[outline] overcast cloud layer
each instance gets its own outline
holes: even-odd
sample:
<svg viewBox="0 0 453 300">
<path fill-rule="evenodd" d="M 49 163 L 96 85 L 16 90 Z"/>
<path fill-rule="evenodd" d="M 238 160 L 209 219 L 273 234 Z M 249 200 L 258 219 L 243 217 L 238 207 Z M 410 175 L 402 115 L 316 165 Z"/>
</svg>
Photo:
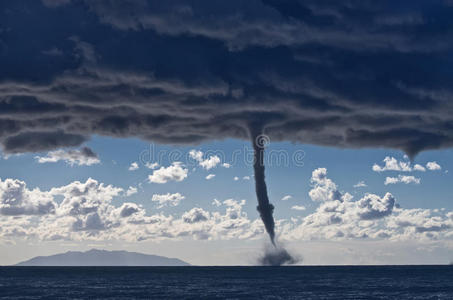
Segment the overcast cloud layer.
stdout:
<svg viewBox="0 0 453 300">
<path fill-rule="evenodd" d="M 412 155 L 426 149 L 449 147 L 453 145 L 453 103 L 449 100 L 453 94 L 453 6 L 451 1 L 314 1 L 170 1 L 120 0 L 102 1 L 58 0 L 32 1 L 17 0 L 3 3 L 0 10 L 0 143 L 6 153 L 31 152 L 78 146 L 95 134 L 119 137 L 136 137 L 155 142 L 177 144 L 227 138 L 248 138 L 249 126 L 261 125 L 272 139 L 341 147 L 387 147 L 401 149 Z"/>
</svg>

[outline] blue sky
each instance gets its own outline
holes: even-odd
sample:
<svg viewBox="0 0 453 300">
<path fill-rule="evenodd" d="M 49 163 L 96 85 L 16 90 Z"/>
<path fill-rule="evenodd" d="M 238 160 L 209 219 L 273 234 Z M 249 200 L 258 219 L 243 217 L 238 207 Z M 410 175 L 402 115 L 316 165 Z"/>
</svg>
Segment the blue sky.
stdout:
<svg viewBox="0 0 453 300">
<path fill-rule="evenodd" d="M 231 162 L 232 153 L 243 153 L 251 150 L 249 143 L 237 140 L 227 140 L 186 147 L 151 144 L 135 139 L 122 139 L 95 137 L 86 144 L 98 155 L 99 162 L 89 166 L 75 164 L 71 165 L 63 160 L 58 162 L 38 163 L 38 157 L 45 157 L 47 152 L 6 156 L 1 160 L 0 179 L 12 178 L 25 181 L 29 190 L 36 188 L 45 191 L 77 181 L 85 182 L 90 177 L 102 183 L 127 190 L 131 187 L 137 188 L 137 193 L 129 196 L 120 193 L 112 199 L 112 205 L 119 208 L 124 202 L 142 205 L 148 215 L 165 214 L 178 218 L 196 206 L 210 212 L 220 211 L 219 207 L 213 204 L 214 198 L 221 202 L 227 199 L 246 200 L 241 211 L 246 213 L 249 220 L 258 219 L 252 167 L 243 157 Z M 275 161 L 266 167 L 267 182 L 270 199 L 275 207 L 274 215 L 277 220 L 289 220 L 293 218 L 306 217 L 316 212 L 320 203 L 312 200 L 309 194 L 314 185 L 310 180 L 315 169 L 326 168 L 328 177 L 334 181 L 342 193 L 350 193 L 356 202 L 367 193 L 381 195 L 390 192 L 400 206 L 406 209 L 427 209 L 431 211 L 443 208 L 447 212 L 452 210 L 450 180 L 451 150 L 429 151 L 420 154 L 411 162 L 402 152 L 385 149 L 360 149 L 350 150 L 271 141 L 266 149 L 267 158 L 278 150 L 281 155 L 289 155 L 288 163 L 284 160 L 279 164 Z M 164 254 L 179 244 L 195 246 L 198 240 L 200 246 L 222 254 L 220 257 L 203 260 L 199 255 L 172 250 L 175 256 L 186 258 L 194 263 L 207 264 L 218 264 L 253 263 L 250 257 L 267 243 L 267 238 L 263 233 L 250 240 L 217 238 L 207 241 L 189 238 L 150 239 L 145 241 L 129 241 L 117 245 L 123 238 L 114 239 L 71 242 L 63 240 L 58 242 L 30 239 L 27 243 L 38 243 L 40 251 L 45 254 L 66 250 L 86 249 L 93 247 L 112 249 L 125 248 L 150 253 Z M 407 163 L 424 165 L 435 160 L 442 170 L 413 171 L 409 172 L 395 171 L 376 172 L 372 170 L 374 164 L 384 167 L 383 159 L 388 156 Z M 148 176 L 161 167 L 168 167 L 173 162 L 176 157 L 188 170 L 188 176 L 182 181 L 169 181 L 163 184 L 150 182 Z M 351 258 L 350 253 L 339 258 L 328 251 L 346 243 L 346 248 L 359 250 L 371 243 L 359 238 L 341 239 L 325 240 L 329 245 L 322 255 L 339 260 L 331 262 L 325 257 L 324 263 L 347 263 Z M 296 245 L 305 239 L 301 238 L 286 243 L 294 253 L 305 258 L 305 263 L 321 263 L 315 249 L 323 241 L 304 242 L 303 249 Z M 214 167 L 207 170 L 189 156 L 191 150 L 203 151 L 205 159 L 216 154 L 223 159 Z M 152 201 L 153 195 L 162 195 L 180 193 L 184 198 L 174 206 L 168 203 L 161 208 L 157 202 Z M 398 175 L 414 176 L 420 179 L 420 183 L 408 183 L 384 184 L 386 177 L 398 177 Z M 401 247 L 405 250 L 411 242 L 406 240 L 401 242 L 369 239 L 379 244 L 372 247 Z M 36 251 L 28 252 L 24 246 L 15 256 L 9 253 L 1 263 L 11 263 L 30 256 Z M 429 252 L 423 251 L 407 262 L 429 262 Z M 151 161 L 160 165 L 153 170 L 145 166 L 150 157 L 150 151 L 155 154 Z M 246 260 L 234 261 L 235 251 L 245 251 Z M 448 259 L 449 253 L 448 247 L 444 245 L 445 252 L 439 255 L 438 263 Z M 293 161 L 293 153 L 301 153 L 302 160 Z M 138 170 L 128 170 L 133 162 L 137 162 Z M 373 263 L 375 258 L 364 259 L 361 263 Z M 22 243 L 20 239 L 8 238 L 11 242 Z M 362 181 L 367 185 L 360 187 L 353 186 Z M 231 165 L 228 169 L 221 165 L 228 161 Z M 376 262 L 391 263 L 387 258 Z M 294 206 L 304 207 L 304 210 L 294 210 Z M 208 174 L 215 174 L 214 178 L 207 180 Z M 11 249 L 6 243 L 0 249 Z M 157 162 L 158 152 L 163 158 Z M 225 242 L 232 243 L 226 249 Z M 285 195 L 291 199 L 281 200 Z M 248 245 L 248 250 L 243 250 L 244 245 Z"/>
<path fill-rule="evenodd" d="M 12 177 L 26 181 L 29 187 L 38 187 L 45 190 L 77 180 L 83 181 L 90 177 L 126 189 L 130 186 L 136 187 L 141 183 L 142 190 L 131 199 L 145 205 L 150 205 L 149 197 L 154 193 L 184 192 L 188 199 L 186 208 L 195 204 L 209 206 L 213 199 L 241 198 L 253 200 L 254 196 L 253 170 L 250 160 L 251 146 L 247 142 L 236 140 L 228 140 L 192 146 L 174 147 L 149 143 L 134 139 L 120 139 L 96 137 L 86 144 L 98 154 L 101 162 L 90 166 L 71 166 L 64 162 L 39 164 L 35 157 L 45 155 L 46 153 L 23 154 L 2 159 L 1 178 Z M 310 205 L 309 195 L 311 171 L 322 166 L 328 169 L 329 177 L 333 178 L 340 188 L 358 195 L 368 192 L 380 194 L 390 190 L 397 197 L 400 204 L 410 208 L 440 208 L 453 209 L 449 194 L 450 190 L 448 184 L 451 180 L 449 158 L 453 154 L 451 150 L 429 151 L 419 154 L 412 163 L 425 166 L 427 162 L 436 161 L 443 169 L 439 171 L 415 172 L 400 172 L 396 171 L 378 172 L 371 171 L 374 164 L 384 165 L 383 160 L 387 155 L 401 161 L 408 161 L 403 152 L 384 149 L 341 149 L 280 142 L 272 143 L 267 149 L 267 156 L 269 160 L 269 152 L 283 150 L 288 159 L 281 159 L 280 165 L 276 160 L 266 167 L 267 179 L 271 200 L 278 205 L 275 213 L 287 217 L 289 213 L 301 213 L 289 211 L 287 204 L 301 204 Z M 150 183 L 147 178 L 153 171 L 144 165 L 150 159 L 165 167 L 178 160 L 191 167 L 188 178 L 181 182 L 169 182 L 165 184 Z M 193 149 L 208 153 L 223 153 L 225 162 L 231 163 L 231 168 L 225 168 L 220 165 L 207 171 L 197 164 L 188 154 Z M 413 175 L 421 179 L 421 184 L 404 184 L 384 185 L 386 176 Z M 292 161 L 295 151 L 303 151 L 302 163 Z M 279 201 L 284 195 L 293 195 L 293 200 L 286 202 Z M 132 162 L 137 162 L 140 169 L 133 171 L 128 170 Z M 353 186 L 363 180 L 367 187 L 355 188 Z M 256 214 L 253 201 L 248 212 L 252 214 Z M 204 177 L 214 173 L 217 176 L 209 181 Z M 232 162 L 235 151 L 239 158 Z M 249 176 L 251 180 L 244 180 L 243 176 Z M 179 159 L 170 161 L 172 155 Z M 148 156 L 150 152 L 155 153 L 153 157 Z M 239 181 L 234 181 L 234 177 L 239 177 Z M 163 159 L 158 162 L 159 154 Z"/>
</svg>

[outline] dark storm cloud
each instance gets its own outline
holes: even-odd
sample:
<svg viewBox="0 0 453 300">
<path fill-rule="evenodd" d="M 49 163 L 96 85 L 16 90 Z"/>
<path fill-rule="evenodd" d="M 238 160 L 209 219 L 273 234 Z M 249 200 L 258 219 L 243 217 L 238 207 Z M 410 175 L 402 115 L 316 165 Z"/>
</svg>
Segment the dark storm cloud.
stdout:
<svg viewBox="0 0 453 300">
<path fill-rule="evenodd" d="M 18 153 L 31 151 L 32 152 L 38 152 L 62 147 L 71 146 L 76 146 L 80 144 L 85 141 L 84 137 L 79 135 L 63 133 L 62 131 L 51 131 L 47 132 L 26 132 L 13 136 L 7 138 L 4 142 L 4 151 L 11 153 Z"/>
<path fill-rule="evenodd" d="M 18 0 L 1 5 L 0 13 L 0 142 L 5 152 L 40 151 L 81 144 L 93 134 L 121 137 L 135 137 L 162 143 L 195 143 L 215 139 L 232 138 L 249 139 L 250 124 L 258 122 L 271 139 L 340 147 L 385 147 L 401 149 L 412 155 L 424 150 L 451 147 L 453 143 L 453 89 L 453 7 L 448 1 L 276 1 L 272 0 L 228 1 L 117 1 L 47 0 L 42 2 Z"/>
</svg>

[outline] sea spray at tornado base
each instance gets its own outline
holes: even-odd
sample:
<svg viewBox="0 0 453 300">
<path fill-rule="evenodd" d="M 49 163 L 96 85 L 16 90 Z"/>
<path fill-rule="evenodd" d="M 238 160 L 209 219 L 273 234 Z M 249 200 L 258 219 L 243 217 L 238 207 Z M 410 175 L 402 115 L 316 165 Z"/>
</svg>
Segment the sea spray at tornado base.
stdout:
<svg viewBox="0 0 453 300">
<path fill-rule="evenodd" d="M 259 257 L 258 262 L 260 265 L 269 266 L 278 266 L 282 265 L 295 264 L 302 260 L 302 258 L 295 256 L 291 254 L 284 248 L 280 245 L 275 245 L 277 246 L 266 247 L 263 255 Z"/>
</svg>

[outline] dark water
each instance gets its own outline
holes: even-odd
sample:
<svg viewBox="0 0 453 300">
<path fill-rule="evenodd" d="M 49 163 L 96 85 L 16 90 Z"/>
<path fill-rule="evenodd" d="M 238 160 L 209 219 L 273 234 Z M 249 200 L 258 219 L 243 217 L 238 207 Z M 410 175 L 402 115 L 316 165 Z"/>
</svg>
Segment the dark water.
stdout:
<svg viewBox="0 0 453 300">
<path fill-rule="evenodd" d="M 53 298 L 108 298 L 112 299 L 141 298 L 153 299 L 157 298 L 188 299 L 206 298 L 211 299 L 246 299 L 250 298 L 263 299 L 453 299 L 453 266 L 398 266 L 336 267 L 307 267 L 302 267 L 6 267 L 0 268 L 0 298 L 34 299 Z"/>
</svg>

